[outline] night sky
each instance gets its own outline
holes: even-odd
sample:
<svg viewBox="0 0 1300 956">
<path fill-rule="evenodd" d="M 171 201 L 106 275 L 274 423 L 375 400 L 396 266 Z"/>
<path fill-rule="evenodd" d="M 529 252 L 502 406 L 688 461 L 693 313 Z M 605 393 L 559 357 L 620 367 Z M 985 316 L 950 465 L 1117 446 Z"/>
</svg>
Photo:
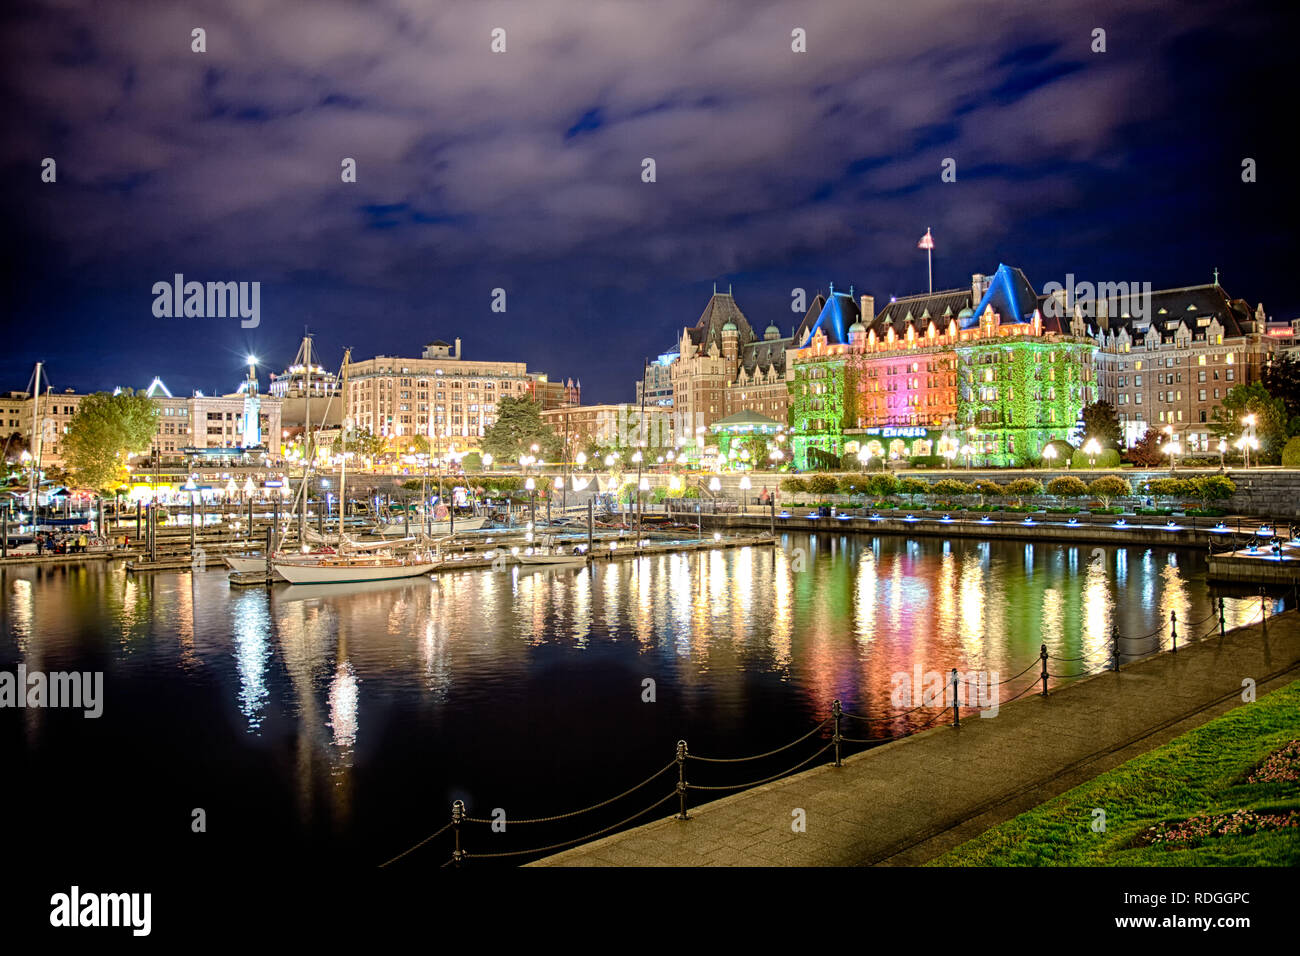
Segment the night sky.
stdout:
<svg viewBox="0 0 1300 956">
<path fill-rule="evenodd" d="M 728 285 L 755 326 L 795 324 L 790 290 L 850 286 L 881 298 L 925 291 L 926 260 L 916 241 L 932 227 L 936 289 L 960 287 L 1003 262 L 1023 268 L 1031 281 L 1150 281 L 1157 288 L 1210 282 L 1216 266 L 1227 291 L 1285 321 L 1300 316 L 1294 237 L 1295 26 L 1266 3 L 1123 0 L 835 2 L 434 3 L 429 0 L 225 0 L 219 3 L 8 0 L 3 9 L 0 145 L 5 343 L 0 391 L 26 388 L 34 361 L 46 360 L 56 390 L 143 386 L 160 374 L 174 393 L 232 391 L 250 350 L 273 372 L 287 365 L 306 326 L 330 368 L 350 345 L 357 360 L 380 353 L 416 356 L 428 340 L 462 338 L 466 357 L 526 361 L 530 369 L 583 380 L 585 402 L 631 400 L 642 360 L 667 349 L 704 308 L 715 282 Z M 154 318 L 152 285 L 180 273 L 192 280 L 261 282 L 261 326 L 242 330 L 237 319 Z M 356 158 L 358 182 L 340 182 L 342 158 Z M 57 160 L 57 183 L 41 182 L 43 158 Z M 808 53 L 791 52 L 793 28 L 806 30 Z M 1243 158 L 1257 160 L 1258 182 L 1242 183 Z M 193 28 L 205 28 L 207 53 L 191 52 Z M 940 182 L 944 158 L 956 159 L 956 183 Z M 642 158 L 655 159 L 657 182 L 642 183 Z M 505 314 L 490 310 L 496 287 L 507 290 Z M 506 53 L 490 52 L 496 27 L 506 30 Z M 1106 29 L 1106 53 L 1091 52 L 1096 27 Z"/>
</svg>

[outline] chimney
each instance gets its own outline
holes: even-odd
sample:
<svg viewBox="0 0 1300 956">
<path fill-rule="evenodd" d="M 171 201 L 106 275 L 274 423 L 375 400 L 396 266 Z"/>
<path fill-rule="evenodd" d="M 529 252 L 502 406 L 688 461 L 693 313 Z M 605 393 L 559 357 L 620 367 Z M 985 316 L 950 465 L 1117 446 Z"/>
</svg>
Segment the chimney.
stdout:
<svg viewBox="0 0 1300 956">
<path fill-rule="evenodd" d="M 861 312 L 863 324 L 869 326 L 874 318 L 875 314 L 874 301 L 874 296 L 866 294 L 861 295 Z"/>
<path fill-rule="evenodd" d="M 984 274 L 976 273 L 972 275 L 971 285 L 972 295 L 972 309 L 976 305 L 983 296 L 987 288 Z"/>
<path fill-rule="evenodd" d="M 454 351 L 454 356 L 458 361 L 461 357 L 461 339 L 457 336 L 454 341 L 455 342 Z"/>
</svg>

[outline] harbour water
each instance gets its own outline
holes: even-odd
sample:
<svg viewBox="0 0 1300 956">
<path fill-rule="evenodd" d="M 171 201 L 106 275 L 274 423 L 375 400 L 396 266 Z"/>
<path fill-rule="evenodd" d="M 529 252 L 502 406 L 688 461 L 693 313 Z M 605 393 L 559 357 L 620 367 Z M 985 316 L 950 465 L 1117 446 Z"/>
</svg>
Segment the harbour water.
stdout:
<svg viewBox="0 0 1300 956">
<path fill-rule="evenodd" d="M 1046 643 L 1061 675 L 1104 666 L 1113 624 L 1126 636 L 1125 651 L 1153 651 L 1176 613 L 1181 642 L 1207 632 L 1215 605 L 1199 552 L 825 534 L 791 534 L 776 547 L 655 556 L 554 570 L 467 571 L 390 584 L 231 589 L 222 570 L 129 575 L 119 564 L 0 570 L 0 671 L 103 671 L 103 715 L 89 720 L 76 710 L 0 708 L 0 743 L 9 782 L 2 797 L 22 843 L 100 862 L 150 855 L 150 862 L 258 866 L 268 860 L 372 868 L 440 827 L 458 798 L 481 819 L 501 810 L 506 820 L 559 814 L 615 795 L 671 762 L 679 738 L 695 753 L 731 757 L 767 751 L 811 730 L 838 697 L 846 710 L 876 719 L 863 734 L 881 739 L 924 725 L 931 711 L 899 717 L 890 697 L 894 674 L 961 669 L 1011 675 L 1033 668 L 1008 694 L 1033 682 L 1040 644 Z M 497 845 L 514 849 L 549 845 L 615 823 L 672 791 L 675 770 L 623 803 L 574 822 L 510 828 Z M 1256 618 L 1260 599 L 1227 597 L 1227 626 Z M 448 858 L 445 844 L 405 857 L 401 866 L 438 866 Z M 762 765 L 776 773 L 813 752 L 805 747 Z M 746 770 L 707 769 L 718 782 L 744 782 Z M 202 810 L 207 832 L 194 833 L 195 810 Z"/>
</svg>

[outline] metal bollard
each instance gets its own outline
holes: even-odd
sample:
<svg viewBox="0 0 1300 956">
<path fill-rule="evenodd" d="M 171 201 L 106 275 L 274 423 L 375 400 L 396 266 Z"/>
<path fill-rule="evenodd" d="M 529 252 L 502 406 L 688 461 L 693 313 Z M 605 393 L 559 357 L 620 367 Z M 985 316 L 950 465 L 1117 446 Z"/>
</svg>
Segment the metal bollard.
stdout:
<svg viewBox="0 0 1300 956">
<path fill-rule="evenodd" d="M 1224 601 L 1223 597 L 1221 595 L 1218 600 L 1218 619 L 1220 638 L 1223 639 L 1225 635 L 1225 624 Z"/>
<path fill-rule="evenodd" d="M 456 868 L 460 867 L 465 855 L 462 848 L 460 827 L 464 814 L 465 807 L 463 801 L 457 799 L 452 805 L 452 824 L 454 832 L 455 841 L 452 859 Z"/>
<path fill-rule="evenodd" d="M 1260 588 L 1261 612 L 1261 636 L 1266 636 L 1267 632 L 1266 624 L 1267 616 L 1266 597 L 1264 589 Z"/>
<path fill-rule="evenodd" d="M 1171 622 L 1171 637 L 1172 641 L 1171 652 L 1176 653 L 1177 649 L 1176 611 L 1171 610 L 1170 614 Z"/>
<path fill-rule="evenodd" d="M 838 767 L 842 767 L 841 756 L 841 726 L 840 722 L 842 713 L 841 702 L 837 699 L 832 701 L 832 712 L 834 719 L 834 729 L 833 738 L 835 754 L 835 759 L 834 766 Z"/>
<path fill-rule="evenodd" d="M 1117 624 L 1112 624 L 1111 632 L 1112 644 L 1112 671 L 1118 672 L 1119 667 L 1119 636 Z"/>
<path fill-rule="evenodd" d="M 689 820 L 687 806 L 687 786 L 685 776 L 685 763 L 687 755 L 687 743 L 683 740 L 678 740 L 676 759 L 678 765 L 679 775 L 677 785 L 677 790 L 679 797 L 679 820 Z"/>
<path fill-rule="evenodd" d="M 959 708 L 958 683 L 958 673 L 955 667 L 951 671 L 952 678 L 953 700 L 953 725 L 956 729 L 960 725 Z"/>
<path fill-rule="evenodd" d="M 1048 653 L 1045 643 L 1040 646 L 1041 672 L 1042 690 L 1040 696 L 1047 697 L 1047 692 L 1048 671 L 1047 669 Z"/>
</svg>

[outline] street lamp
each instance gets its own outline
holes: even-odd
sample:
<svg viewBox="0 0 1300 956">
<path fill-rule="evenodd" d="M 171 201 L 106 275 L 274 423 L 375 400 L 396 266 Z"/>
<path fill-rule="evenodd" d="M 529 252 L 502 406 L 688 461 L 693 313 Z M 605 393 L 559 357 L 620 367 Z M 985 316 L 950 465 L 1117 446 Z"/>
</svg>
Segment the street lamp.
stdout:
<svg viewBox="0 0 1300 956">
<path fill-rule="evenodd" d="M 1095 462 L 1097 457 L 1101 451 L 1100 443 L 1094 438 L 1089 438 L 1085 444 L 1083 449 L 1089 460 L 1089 464 L 1090 468 L 1096 468 Z"/>
<path fill-rule="evenodd" d="M 1220 437 L 1218 444 L 1218 449 L 1221 459 L 1219 472 L 1225 471 L 1225 455 L 1227 447 L 1227 443 L 1226 438 Z"/>
<path fill-rule="evenodd" d="M 1046 462 L 1045 468 L 1051 468 L 1058 453 L 1054 446 L 1048 444 L 1043 451 L 1043 457 Z"/>
<path fill-rule="evenodd" d="M 1174 429 L 1172 425 L 1166 425 L 1162 431 L 1168 438 L 1168 440 L 1161 450 L 1170 455 L 1170 467 L 1171 473 L 1176 467 L 1174 457 L 1175 452 L 1177 449 L 1177 443 L 1174 434 Z"/>
<path fill-rule="evenodd" d="M 975 449 L 969 444 L 965 444 L 960 449 L 961 453 L 967 457 L 967 463 L 968 471 L 972 466 L 972 456 Z"/>
</svg>

